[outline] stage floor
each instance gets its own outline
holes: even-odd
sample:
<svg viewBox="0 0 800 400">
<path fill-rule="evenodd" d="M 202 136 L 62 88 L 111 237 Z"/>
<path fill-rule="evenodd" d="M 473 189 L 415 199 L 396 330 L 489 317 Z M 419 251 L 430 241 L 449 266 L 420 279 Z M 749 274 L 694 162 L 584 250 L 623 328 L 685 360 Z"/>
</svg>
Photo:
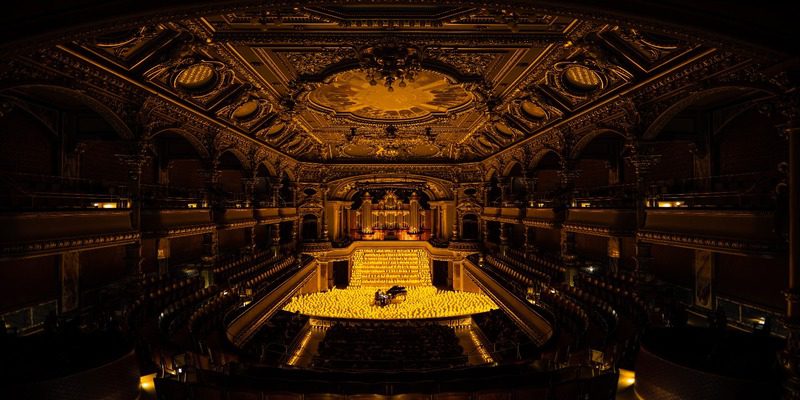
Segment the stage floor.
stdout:
<svg viewBox="0 0 800 400">
<path fill-rule="evenodd" d="M 431 319 L 466 316 L 499 308 L 487 295 L 475 293 L 456 291 L 442 291 L 432 286 L 417 287 L 409 288 L 405 301 L 397 301 L 384 307 L 372 305 L 377 288 L 372 287 L 339 289 L 333 289 L 327 292 L 318 292 L 294 297 L 284 310 L 322 318 L 387 320 L 410 319 Z"/>
</svg>

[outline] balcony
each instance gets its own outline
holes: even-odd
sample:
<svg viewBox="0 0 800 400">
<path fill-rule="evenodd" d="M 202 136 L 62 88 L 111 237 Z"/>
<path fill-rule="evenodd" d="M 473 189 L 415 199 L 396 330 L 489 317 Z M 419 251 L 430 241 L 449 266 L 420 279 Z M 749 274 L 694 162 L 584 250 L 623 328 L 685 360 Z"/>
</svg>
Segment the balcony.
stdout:
<svg viewBox="0 0 800 400">
<path fill-rule="evenodd" d="M 519 223 L 522 216 L 522 212 L 520 208 L 512 207 L 484 207 L 482 215 L 483 218 L 494 221 L 510 223 Z"/>
<path fill-rule="evenodd" d="M 659 208 L 657 209 L 648 209 L 645 225 L 637 234 L 640 240 L 667 245 L 735 254 L 768 255 L 775 252 L 783 241 L 774 231 L 775 227 L 774 213 L 767 211 L 741 210 L 713 210 L 674 208 Z"/>
<path fill-rule="evenodd" d="M 133 230 L 129 210 L 97 209 L 84 209 L 86 210 L 5 213 L 0 215 L 0 223 L 4 228 L 0 234 L 0 257 L 5 258 L 39 256 L 59 253 L 69 251 L 85 250 L 131 243 L 139 239 L 140 234 Z"/>
<path fill-rule="evenodd" d="M 197 208 L 199 209 L 155 209 L 143 210 L 141 216 L 142 233 L 147 237 L 174 237 L 194 235 L 212 232 L 216 228 L 216 224 L 212 222 L 211 211 L 208 209 Z"/>
<path fill-rule="evenodd" d="M 249 208 L 227 208 L 222 214 L 218 216 L 217 221 L 222 229 L 236 229 L 255 226 L 256 222 L 253 209 Z"/>
<path fill-rule="evenodd" d="M 561 213 L 557 212 L 552 208 L 527 208 L 525 211 L 525 217 L 522 221 L 524 225 L 531 227 L 544 228 L 551 229 L 555 228 L 558 222 L 561 218 Z"/>
<path fill-rule="evenodd" d="M 602 236 L 631 236 L 636 228 L 636 210 L 628 209 L 577 208 L 572 208 L 567 211 L 567 217 L 563 224 L 564 229 L 571 232 Z"/>
</svg>

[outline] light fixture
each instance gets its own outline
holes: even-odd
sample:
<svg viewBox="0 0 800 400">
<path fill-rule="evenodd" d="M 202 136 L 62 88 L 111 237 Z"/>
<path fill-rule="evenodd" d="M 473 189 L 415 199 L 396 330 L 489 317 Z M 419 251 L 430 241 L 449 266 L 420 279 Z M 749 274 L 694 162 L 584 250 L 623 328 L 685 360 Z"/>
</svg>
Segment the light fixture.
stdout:
<svg viewBox="0 0 800 400">
<path fill-rule="evenodd" d="M 366 73 L 369 83 L 374 86 L 381 80 L 390 92 L 394 91 L 394 83 L 399 81 L 398 86 L 402 88 L 406 86 L 406 81 L 413 82 L 416 75 L 421 68 L 422 54 L 416 47 L 391 42 L 363 48 L 359 53 L 361 69 Z"/>
</svg>

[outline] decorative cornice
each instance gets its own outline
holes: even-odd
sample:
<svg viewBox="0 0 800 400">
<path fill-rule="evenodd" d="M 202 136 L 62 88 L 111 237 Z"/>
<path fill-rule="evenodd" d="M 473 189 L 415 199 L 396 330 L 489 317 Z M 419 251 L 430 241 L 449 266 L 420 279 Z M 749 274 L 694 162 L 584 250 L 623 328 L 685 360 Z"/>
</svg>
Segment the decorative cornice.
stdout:
<svg viewBox="0 0 800 400">
<path fill-rule="evenodd" d="M 70 251 L 84 250 L 133 243 L 141 238 L 140 233 L 135 231 L 122 232 L 62 238 L 15 243 L 6 243 L 0 244 L 0 258 L 11 258 L 20 257 L 39 256 L 47 254 L 55 254 Z"/>
</svg>

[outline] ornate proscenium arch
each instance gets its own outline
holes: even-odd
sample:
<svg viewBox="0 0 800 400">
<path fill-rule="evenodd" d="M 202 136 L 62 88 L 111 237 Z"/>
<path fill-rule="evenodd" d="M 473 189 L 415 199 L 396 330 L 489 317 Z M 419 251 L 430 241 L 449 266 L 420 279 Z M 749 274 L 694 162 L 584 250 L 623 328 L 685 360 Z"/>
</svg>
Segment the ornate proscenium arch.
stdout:
<svg viewBox="0 0 800 400">
<path fill-rule="evenodd" d="M 329 182 L 329 195 L 331 199 L 335 199 L 350 200 L 358 191 L 358 184 L 371 184 L 382 185 L 388 187 L 392 185 L 402 185 L 406 187 L 413 187 L 417 186 L 432 200 L 444 200 L 453 198 L 451 183 L 444 180 L 420 175 L 398 174 L 367 174 L 344 178 Z"/>
</svg>

